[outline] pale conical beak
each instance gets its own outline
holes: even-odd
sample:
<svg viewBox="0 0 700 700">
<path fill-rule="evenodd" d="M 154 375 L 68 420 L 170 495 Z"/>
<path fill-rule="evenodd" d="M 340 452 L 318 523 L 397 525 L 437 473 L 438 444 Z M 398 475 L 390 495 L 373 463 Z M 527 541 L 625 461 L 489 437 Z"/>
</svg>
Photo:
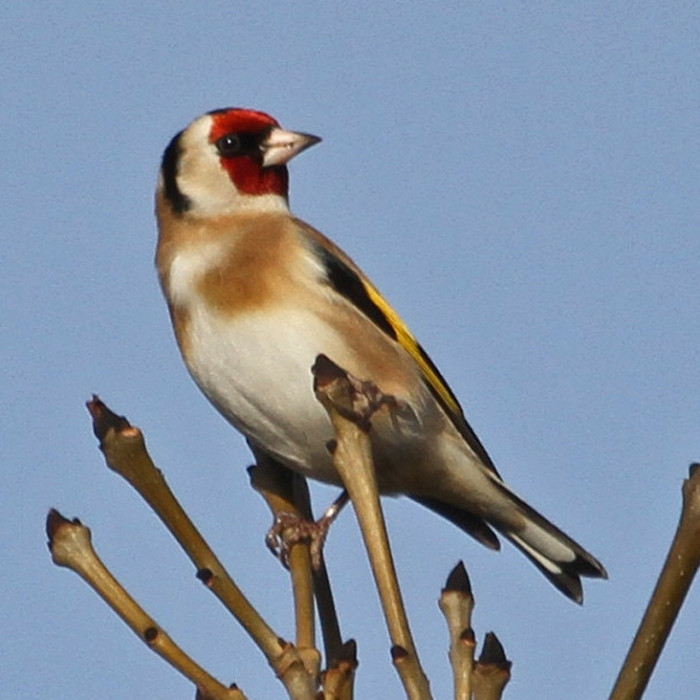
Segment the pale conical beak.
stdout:
<svg viewBox="0 0 700 700">
<path fill-rule="evenodd" d="M 263 167 L 283 165 L 290 161 L 292 158 L 304 150 L 321 141 L 319 137 L 313 135 L 302 133 L 283 130 L 281 127 L 274 127 L 270 132 L 266 139 L 261 143 L 261 147 L 263 154 L 263 159 L 262 163 Z"/>
</svg>

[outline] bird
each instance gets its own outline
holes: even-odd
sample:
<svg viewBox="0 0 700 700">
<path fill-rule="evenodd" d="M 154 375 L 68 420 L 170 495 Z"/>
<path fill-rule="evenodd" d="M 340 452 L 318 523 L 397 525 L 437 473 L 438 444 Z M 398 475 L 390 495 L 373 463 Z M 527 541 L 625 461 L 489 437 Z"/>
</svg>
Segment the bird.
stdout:
<svg viewBox="0 0 700 700">
<path fill-rule="evenodd" d="M 158 233 L 156 265 L 180 352 L 195 383 L 218 411 L 245 436 L 252 448 L 305 476 L 342 487 L 327 446 L 334 436 L 329 417 L 313 393 L 311 368 L 317 356 L 324 355 L 358 379 L 373 382 L 386 395 L 394 396 L 401 412 L 380 411 L 372 418 L 371 443 L 378 486 L 381 494 L 404 495 L 442 516 L 491 549 L 500 549 L 499 533 L 522 551 L 558 590 L 577 603 L 583 603 L 582 577 L 608 578 L 604 565 L 574 540 L 531 507 L 506 484 L 468 421 L 453 391 L 405 323 L 353 260 L 328 238 L 290 212 L 288 192 L 288 161 L 322 140 L 315 135 L 283 129 L 274 117 L 253 109 L 234 107 L 207 111 L 174 136 L 163 152 L 155 198 Z"/>
</svg>

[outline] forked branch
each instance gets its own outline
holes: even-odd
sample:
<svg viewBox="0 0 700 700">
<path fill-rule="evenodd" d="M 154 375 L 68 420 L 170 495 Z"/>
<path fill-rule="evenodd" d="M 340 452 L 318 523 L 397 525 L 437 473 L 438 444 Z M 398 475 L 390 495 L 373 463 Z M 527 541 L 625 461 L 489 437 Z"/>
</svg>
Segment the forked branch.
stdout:
<svg viewBox="0 0 700 700">
<path fill-rule="evenodd" d="M 142 432 L 122 417 L 116 415 L 95 396 L 87 405 L 93 420 L 93 427 L 108 466 L 127 480 L 138 492 L 160 518 L 195 565 L 198 577 L 219 599 L 246 630 L 265 656 L 287 690 L 289 696 L 295 700 L 314 700 L 318 679 L 309 673 L 294 645 L 281 639 L 267 623 L 248 600 L 221 563 L 181 506 L 168 486 L 161 472 L 155 466 L 146 449 Z"/>
<path fill-rule="evenodd" d="M 52 508 L 47 519 L 47 532 L 52 559 L 56 565 L 68 568 L 79 574 L 106 602 L 150 649 L 159 655 L 194 683 L 200 694 L 212 700 L 246 700 L 246 696 L 235 686 L 228 688 L 215 679 L 191 659 L 137 603 L 104 565 L 93 548 L 90 530 L 77 520 L 70 521 Z"/>
</svg>

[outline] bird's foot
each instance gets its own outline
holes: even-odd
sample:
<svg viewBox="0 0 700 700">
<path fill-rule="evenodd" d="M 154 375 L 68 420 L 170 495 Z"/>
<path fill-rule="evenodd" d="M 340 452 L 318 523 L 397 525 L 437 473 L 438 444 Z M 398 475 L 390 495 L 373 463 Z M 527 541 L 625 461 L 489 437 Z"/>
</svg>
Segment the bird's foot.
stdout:
<svg viewBox="0 0 700 700">
<path fill-rule="evenodd" d="M 327 536 L 331 521 L 322 518 L 316 522 L 306 520 L 298 514 L 287 512 L 278 514 L 273 525 L 267 534 L 265 540 L 267 546 L 270 550 L 280 561 L 285 568 L 289 568 L 289 558 L 292 547 L 299 543 L 308 543 L 310 552 L 312 568 L 316 571 L 321 568 L 322 558 L 322 550 Z"/>
<path fill-rule="evenodd" d="M 323 559 L 323 547 L 331 525 L 349 499 L 347 492 L 343 491 L 339 497 L 333 502 L 318 521 L 312 522 L 295 513 L 283 512 L 277 515 L 273 525 L 266 535 L 265 542 L 270 551 L 278 558 L 285 568 L 289 568 L 289 555 L 293 545 L 303 542 L 309 545 L 312 567 L 315 572 L 321 568 Z"/>
</svg>

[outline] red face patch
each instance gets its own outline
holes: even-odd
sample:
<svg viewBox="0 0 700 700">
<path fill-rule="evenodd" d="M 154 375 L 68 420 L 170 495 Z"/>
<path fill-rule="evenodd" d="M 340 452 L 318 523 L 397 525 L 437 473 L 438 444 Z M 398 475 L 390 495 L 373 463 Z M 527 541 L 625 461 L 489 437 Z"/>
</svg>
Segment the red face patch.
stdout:
<svg viewBox="0 0 700 700">
<path fill-rule="evenodd" d="M 210 113 L 213 117 L 213 123 L 209 139 L 214 142 L 228 133 L 247 133 L 254 134 L 263 132 L 271 127 L 279 126 L 277 120 L 265 113 L 249 109 L 235 108 L 216 110 Z"/>
<path fill-rule="evenodd" d="M 221 162 L 239 192 L 250 195 L 275 194 L 286 197 L 288 190 L 288 174 L 285 166 L 262 167 L 262 152 L 255 151 L 251 152 L 244 149 L 239 155 L 221 156 Z M 279 126 L 278 121 L 263 112 L 247 109 L 234 108 L 212 112 L 213 122 L 209 137 L 211 144 L 228 135 L 237 135 L 246 139 L 262 139 L 270 129 Z"/>
</svg>

